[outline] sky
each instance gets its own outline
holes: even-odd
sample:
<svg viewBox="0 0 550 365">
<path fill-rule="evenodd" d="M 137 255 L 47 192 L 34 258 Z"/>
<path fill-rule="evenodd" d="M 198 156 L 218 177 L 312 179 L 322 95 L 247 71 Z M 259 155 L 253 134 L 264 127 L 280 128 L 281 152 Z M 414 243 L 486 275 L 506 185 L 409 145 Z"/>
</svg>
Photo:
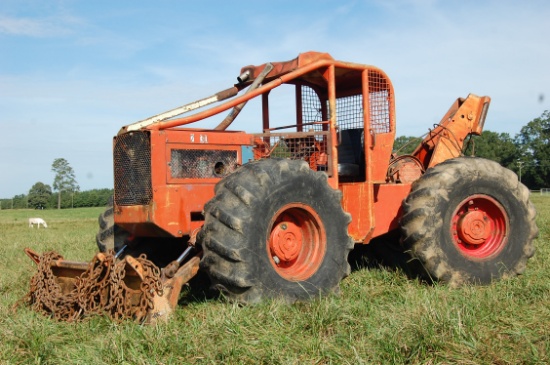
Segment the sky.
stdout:
<svg viewBox="0 0 550 365">
<path fill-rule="evenodd" d="M 54 177 L 51 166 L 56 157 L 66 159 L 74 171 L 81 190 L 113 188 L 112 139 L 120 127 L 207 96 L 233 85 L 242 66 L 289 60 L 306 51 L 328 52 L 337 60 L 374 65 L 384 70 L 393 82 L 396 101 L 397 135 L 421 136 L 442 117 L 454 101 L 471 93 L 493 98 L 484 129 L 514 136 L 529 122 L 550 108 L 550 2 L 543 0 L 514 1 L 510 0 L 343 0 L 201 1 L 0 0 L 0 199 L 27 193 L 37 181 L 52 185 Z"/>
</svg>

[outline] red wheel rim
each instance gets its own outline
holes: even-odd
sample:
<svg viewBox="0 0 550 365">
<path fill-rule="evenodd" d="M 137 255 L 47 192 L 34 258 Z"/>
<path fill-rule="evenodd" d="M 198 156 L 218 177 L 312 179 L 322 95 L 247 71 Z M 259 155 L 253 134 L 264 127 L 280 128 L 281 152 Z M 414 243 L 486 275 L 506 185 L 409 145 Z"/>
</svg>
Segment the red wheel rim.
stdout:
<svg viewBox="0 0 550 365">
<path fill-rule="evenodd" d="M 315 211 L 307 205 L 296 203 L 286 205 L 275 214 L 270 226 L 270 231 L 267 242 L 267 249 L 270 261 L 278 274 L 285 279 L 291 281 L 303 281 L 312 276 L 319 268 L 323 260 L 326 250 L 326 233 L 321 220 Z"/>
<path fill-rule="evenodd" d="M 463 255 L 470 258 L 479 259 L 486 259 L 500 252 L 507 242 L 509 222 L 507 214 L 502 205 L 493 198 L 489 196 L 481 194 L 475 194 L 463 200 L 453 214 L 452 221 L 452 234 L 453 242 Z"/>
</svg>

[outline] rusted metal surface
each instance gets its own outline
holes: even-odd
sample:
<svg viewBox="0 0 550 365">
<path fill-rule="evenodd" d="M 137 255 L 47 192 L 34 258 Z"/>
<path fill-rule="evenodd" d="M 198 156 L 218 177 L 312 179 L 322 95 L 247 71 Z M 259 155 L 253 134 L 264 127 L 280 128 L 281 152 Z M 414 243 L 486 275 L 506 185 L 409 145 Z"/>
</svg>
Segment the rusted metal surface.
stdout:
<svg viewBox="0 0 550 365">
<path fill-rule="evenodd" d="M 163 282 L 163 294 L 154 297 L 154 307 L 149 314 L 149 320 L 154 321 L 160 319 L 166 320 L 177 306 L 182 287 L 197 274 L 198 270 L 199 270 L 200 256 L 194 256 L 176 271 L 173 277 L 165 279 Z"/>
<path fill-rule="evenodd" d="M 413 182 L 422 176 L 424 172 L 424 168 L 419 160 L 413 156 L 405 155 L 403 156 L 398 156 L 392 159 L 390 162 L 387 173 L 387 181 L 394 183 L 403 183 L 408 184 Z"/>
<path fill-rule="evenodd" d="M 244 155 L 249 150 L 250 158 L 257 159 L 274 157 L 306 160 L 312 170 L 324 172 L 329 176 L 328 183 L 333 188 L 339 188 L 339 181 L 366 184 L 360 189 L 365 195 L 344 197 L 344 200 L 373 202 L 372 183 L 384 183 L 395 134 L 395 112 L 393 86 L 385 73 L 376 67 L 334 60 L 328 53 L 306 52 L 289 61 L 242 67 L 237 86 L 239 90 L 249 87 L 246 93 L 192 115 L 143 126 L 139 132 L 150 135 L 150 161 L 145 163 L 151 166 L 151 176 L 135 182 L 121 180 L 121 192 L 125 192 L 124 187 L 140 186 L 150 178 L 153 198 L 144 204 L 117 205 L 115 209 L 117 224 L 139 236 L 171 235 L 182 237 L 201 225 L 203 221 L 200 217 L 204 204 L 213 197 L 215 184 L 246 162 Z M 262 97 L 262 134 L 241 134 L 226 131 L 227 123 L 223 122 L 214 130 L 175 128 L 212 117 L 231 108 L 237 108 L 258 95 Z M 269 122 L 269 109 L 268 96 L 270 91 L 285 83 L 295 85 L 296 120 L 282 126 L 270 127 Z M 352 171 L 359 171 L 360 176 L 346 177 L 338 175 L 340 160 L 337 134 L 346 130 L 359 130 L 362 142 L 352 147 L 358 158 Z M 138 161 L 147 161 L 141 158 L 136 160 L 135 174 L 128 173 L 127 177 L 141 176 Z M 234 163 L 220 156 L 229 154 L 237 157 Z M 374 215 L 371 210 L 369 225 L 374 224 Z M 238 112 L 230 113 L 231 122 Z M 350 227 L 363 223 L 352 221 Z M 135 166 L 128 163 L 130 171 Z M 135 197 L 143 190 L 137 189 Z M 115 163 L 115 173 L 119 170 Z M 119 195 L 115 188 L 115 198 Z M 355 231 L 363 230 L 356 226 Z"/>
<path fill-rule="evenodd" d="M 124 135 L 115 137 L 115 150 L 124 150 L 120 154 L 123 158 L 115 158 L 115 219 L 118 225 L 137 236 L 158 237 L 174 236 L 179 237 L 187 235 L 202 224 L 201 214 L 205 202 L 214 197 L 214 186 L 221 178 L 234 171 L 243 163 L 242 146 L 253 146 L 253 136 L 242 132 L 209 131 L 196 129 L 186 130 L 146 131 L 131 132 L 132 137 L 128 138 Z M 143 143 L 141 136 L 148 136 L 149 142 Z M 147 176 L 142 175 L 144 171 L 150 171 Z M 123 143 L 124 148 L 118 147 L 119 143 Z M 146 201 L 146 204 L 139 204 L 138 201 Z M 139 140 L 134 145 L 134 139 Z"/>
<path fill-rule="evenodd" d="M 410 156 L 394 156 L 392 152 L 395 136 L 395 100 L 393 86 L 387 75 L 377 67 L 334 60 L 328 53 L 306 52 L 292 60 L 243 67 L 234 86 L 213 95 L 123 127 L 114 139 L 115 204 L 113 208 L 115 224 L 136 237 L 145 237 L 153 244 L 158 244 L 157 237 L 180 238 L 190 236 L 190 246 L 176 259 L 168 257 L 162 271 L 144 257 L 118 259 L 111 254 L 97 254 L 90 264 L 67 261 L 54 252 L 38 255 L 28 249 L 27 253 L 38 266 L 38 272 L 33 278 L 27 300 L 37 310 L 63 320 L 75 320 L 91 313 L 106 313 L 115 319 L 131 318 L 142 321 L 160 318 L 172 312 L 177 303 L 182 286 L 199 271 L 200 247 L 194 248 L 195 235 L 204 222 L 204 205 L 214 197 L 217 184 L 250 160 L 280 158 L 306 161 L 311 169 L 327 175 L 329 186 L 342 192 L 341 207 L 352 216 L 347 233 L 358 243 L 368 243 L 371 239 L 399 228 L 402 201 L 411 191 L 411 184 L 420 178 L 426 169 L 450 158 L 460 156 L 467 136 L 481 133 L 491 98 L 472 95 L 457 100 L 445 115 Z M 298 247 L 325 247 L 324 236 L 307 233 L 303 227 L 316 219 L 299 215 L 293 219 L 282 218 L 267 245 L 277 269 L 283 263 L 298 259 Z M 250 99 L 261 97 L 260 133 L 226 131 Z M 295 117 L 270 116 L 270 92 L 284 84 L 292 87 Z M 467 212 L 466 218 L 456 218 L 463 227 L 459 239 L 474 242 L 479 214 Z M 187 128 L 188 124 L 214 117 L 229 110 L 229 114 L 213 129 Z M 278 271 L 281 277 L 302 279 L 311 274 L 306 258 L 294 270 Z M 174 117 L 219 101 L 225 102 L 179 118 Z M 488 210 L 499 220 L 496 209 Z M 273 106 L 281 107 L 276 98 Z M 194 249 L 195 257 L 187 258 Z M 248 88 L 243 95 L 237 94 Z"/>
<path fill-rule="evenodd" d="M 29 249 L 24 250 L 38 266 L 38 270 L 32 278 L 29 291 L 25 298 L 26 303 L 34 310 L 62 321 L 75 321 L 93 314 L 105 314 L 116 320 L 130 319 L 140 322 L 147 320 L 149 315 L 154 311 L 154 297 L 163 295 L 163 287 L 159 269 L 143 256 L 136 258 L 128 256 L 124 260 L 116 261 L 113 253 L 98 253 L 90 263 L 77 263 L 64 260 L 62 256 L 52 251 L 40 255 Z"/>
<path fill-rule="evenodd" d="M 306 52 L 301 54 L 296 58 L 292 60 L 284 62 L 270 62 L 273 66 L 273 75 L 281 76 L 289 73 L 299 68 L 302 68 L 307 65 L 321 61 L 326 61 L 330 62 L 334 60 L 331 55 L 327 53 L 310 52 Z M 263 71 L 266 65 L 264 63 L 263 65 L 255 66 L 252 65 L 243 67 L 241 70 L 241 74 L 248 73 L 251 79 L 258 77 Z"/>
<path fill-rule="evenodd" d="M 395 134 L 395 102 L 393 86 L 387 75 L 377 67 L 334 60 L 328 53 L 306 52 L 292 60 L 242 67 L 237 87 L 240 91 L 248 87 L 248 91 L 219 105 L 183 118 L 166 120 L 143 127 L 151 136 L 151 155 L 153 199 L 148 205 L 117 207 L 117 220 L 124 228 L 143 235 L 168 234 L 181 237 L 202 224 L 200 213 L 205 203 L 213 197 L 215 184 L 222 178 L 233 172 L 245 161 L 242 154 L 245 149 L 251 150 L 253 159 L 272 158 L 302 159 L 308 162 L 311 169 L 327 173 L 329 185 L 343 191 L 342 205 L 353 215 L 349 227 L 350 234 L 363 242 L 371 235 L 381 231 L 380 227 L 394 228 L 399 214 L 398 207 L 394 210 L 375 211 L 375 188 L 381 185 L 380 191 L 391 191 L 381 186 L 388 184 L 409 184 L 419 178 L 427 168 L 446 159 L 460 155 L 465 137 L 471 133 L 480 133 L 490 98 L 470 96 L 456 101 L 437 127 L 431 131 L 412 157 L 395 159 L 391 156 Z M 258 96 L 262 97 L 262 134 L 240 134 L 224 131 L 228 124 L 223 122 L 214 130 L 173 129 L 211 117 L 235 107 L 228 120 L 232 121 L 244 103 Z M 296 120 L 270 127 L 269 92 L 285 83 L 295 85 Z M 347 162 L 344 152 L 344 141 L 338 137 L 349 131 L 359 131 L 359 142 L 350 146 L 356 160 Z M 392 207 L 402 200 L 408 189 L 397 188 L 394 195 L 389 194 Z M 227 162 L 221 154 L 237 155 L 237 163 Z"/>
<path fill-rule="evenodd" d="M 426 169 L 434 166 L 448 159 L 457 157 L 462 155 L 462 150 L 466 139 L 470 134 L 481 135 L 486 115 L 491 99 L 486 96 L 480 97 L 471 93 L 467 98 L 460 98 L 455 101 L 441 120 L 428 134 L 417 148 L 412 154 L 422 162 Z"/>
<path fill-rule="evenodd" d="M 467 98 L 457 100 L 411 157 L 395 159 L 391 156 L 395 135 L 395 100 L 393 86 L 388 76 L 375 66 L 338 61 L 326 53 L 306 52 L 291 60 L 242 67 L 235 87 L 240 91 L 249 88 L 247 92 L 195 114 L 142 126 L 141 131 L 150 133 L 153 198 L 147 205 L 119 206 L 116 211 L 117 222 L 134 233 L 150 236 L 161 235 L 185 236 L 202 224 L 201 214 L 204 204 L 213 197 L 215 184 L 246 162 L 243 156 L 245 150 L 252 151 L 252 159 L 275 158 L 303 159 L 308 162 L 312 170 L 326 172 L 330 186 L 343 192 L 342 205 L 353 215 L 349 228 L 351 235 L 363 242 L 386 229 L 394 229 L 399 217 L 399 204 L 409 190 L 409 185 L 420 177 L 426 169 L 446 159 L 459 156 L 467 135 L 481 133 L 490 98 L 471 95 Z M 295 85 L 296 118 L 278 126 L 270 126 L 269 93 L 283 84 Z M 237 134 L 225 130 L 246 102 L 256 97 L 262 98 L 262 134 Z M 215 116 L 235 107 L 226 120 L 213 130 L 177 128 Z M 354 162 L 344 161 L 343 141 L 339 138 L 345 131 L 360 131 L 360 142 L 351 146 L 356 157 Z M 380 191 L 393 209 L 384 209 L 384 202 L 375 200 Z M 237 156 L 237 163 L 228 162 L 221 155 Z M 384 184 L 405 186 L 385 187 Z"/>
<path fill-rule="evenodd" d="M 314 132 L 276 133 L 271 133 L 255 134 L 254 159 L 273 158 L 286 158 L 294 160 L 302 160 L 307 161 L 313 171 L 325 171 L 329 176 L 333 175 L 329 165 L 330 157 L 327 147 L 329 138 L 329 132 Z"/>
<path fill-rule="evenodd" d="M 185 125 L 199 121 L 220 113 L 267 92 L 285 83 L 290 82 L 298 78 L 302 78 L 307 83 L 314 85 L 318 84 L 325 88 L 327 81 L 332 77 L 336 77 L 336 68 L 342 73 L 338 75 L 346 87 L 361 87 L 361 72 L 366 69 L 375 70 L 388 80 L 388 85 L 391 87 L 389 80 L 383 71 L 373 66 L 364 65 L 334 60 L 330 55 L 316 52 L 309 52 L 301 54 L 297 59 L 284 62 L 272 62 L 274 68 L 264 84 L 251 92 L 237 97 L 212 108 L 186 117 L 167 120 L 149 126 L 148 129 L 162 130 Z M 257 66 L 248 66 L 244 68 L 241 73 L 251 69 L 255 79 L 263 71 L 267 64 Z M 334 86 L 334 83 L 329 83 L 329 89 Z M 334 71 L 334 76 L 329 75 Z M 356 70 L 356 74 L 350 72 Z M 334 110 L 334 105 L 330 110 Z"/>
<path fill-rule="evenodd" d="M 113 155 L 114 163 L 115 204 L 119 205 L 144 205 L 149 204 L 153 196 L 151 170 L 151 143 L 149 133 L 141 131 L 123 134 L 115 139 Z"/>
</svg>

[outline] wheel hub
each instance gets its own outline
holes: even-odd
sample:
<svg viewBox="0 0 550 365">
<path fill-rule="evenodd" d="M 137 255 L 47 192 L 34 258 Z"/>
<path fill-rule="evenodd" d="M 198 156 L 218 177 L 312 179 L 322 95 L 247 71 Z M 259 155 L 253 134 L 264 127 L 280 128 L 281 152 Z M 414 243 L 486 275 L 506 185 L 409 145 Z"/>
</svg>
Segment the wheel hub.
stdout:
<svg viewBox="0 0 550 365">
<path fill-rule="evenodd" d="M 276 226 L 272 232 L 271 249 L 280 260 L 287 261 L 295 260 L 298 256 L 302 248 L 302 243 L 303 239 L 301 230 L 298 226 L 291 222 L 281 222 Z"/>
<path fill-rule="evenodd" d="M 458 234 L 460 238 L 464 243 L 474 245 L 483 244 L 490 235 L 491 231 L 491 227 L 486 214 L 479 211 L 470 211 L 460 218 L 458 226 Z"/>
<path fill-rule="evenodd" d="M 468 197 L 458 204 L 457 208 L 453 214 L 451 232 L 454 243 L 461 253 L 467 257 L 473 259 L 487 259 L 500 252 L 507 243 L 509 222 L 507 214 L 505 210 L 499 202 L 491 196 L 484 194 L 475 194 Z"/>
<path fill-rule="evenodd" d="M 271 223 L 266 247 L 270 262 L 277 273 L 287 281 L 300 281 L 308 279 L 317 272 L 323 261 L 326 250 L 326 233 L 321 219 L 314 209 L 307 205 L 300 203 L 290 203 L 282 207 L 275 213 Z"/>
</svg>

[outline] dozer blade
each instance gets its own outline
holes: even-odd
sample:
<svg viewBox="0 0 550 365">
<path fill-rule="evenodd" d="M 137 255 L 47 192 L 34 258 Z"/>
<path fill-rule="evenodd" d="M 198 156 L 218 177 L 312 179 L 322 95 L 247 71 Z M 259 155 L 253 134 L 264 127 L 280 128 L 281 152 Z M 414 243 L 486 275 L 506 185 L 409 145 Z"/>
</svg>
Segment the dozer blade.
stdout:
<svg viewBox="0 0 550 365">
<path fill-rule="evenodd" d="M 60 287 L 62 293 L 66 294 L 71 292 L 75 288 L 76 278 L 83 274 L 87 270 L 90 263 L 64 260 L 61 256 L 47 255 L 40 255 L 29 248 L 25 248 L 24 251 L 35 263 L 39 267 L 44 264 L 43 259 L 49 260 L 48 264 L 51 269 L 52 274 L 55 278 L 55 280 Z"/>
<path fill-rule="evenodd" d="M 31 280 L 30 290 L 25 299 L 34 310 L 53 317 L 59 320 L 73 321 L 90 314 L 105 314 L 116 320 L 131 319 L 141 322 L 153 323 L 160 319 L 166 320 L 177 305 L 182 286 L 195 276 L 199 268 L 200 256 L 193 257 L 180 267 L 169 277 L 161 274 L 160 269 L 143 256 L 137 258 L 129 256 L 117 261 L 113 253 L 97 253 L 90 263 L 65 260 L 62 256 L 54 252 L 48 252 L 41 255 L 26 247 L 25 253 L 37 264 L 38 270 Z"/>
<path fill-rule="evenodd" d="M 103 253 L 97 253 L 91 262 L 81 262 L 66 260 L 59 256 L 59 257 L 49 261 L 49 266 L 55 279 L 62 289 L 62 293 L 68 293 L 73 290 L 78 279 L 85 273 L 91 269 L 102 267 L 107 268 L 110 263 L 107 254 Z M 134 289 L 139 289 L 141 284 L 144 279 L 144 272 L 143 265 L 137 260 L 128 256 L 125 260 L 126 263 L 125 268 L 124 284 L 129 288 Z M 45 255 L 40 255 L 31 249 L 25 247 L 25 252 L 39 267 L 42 259 Z"/>
</svg>

